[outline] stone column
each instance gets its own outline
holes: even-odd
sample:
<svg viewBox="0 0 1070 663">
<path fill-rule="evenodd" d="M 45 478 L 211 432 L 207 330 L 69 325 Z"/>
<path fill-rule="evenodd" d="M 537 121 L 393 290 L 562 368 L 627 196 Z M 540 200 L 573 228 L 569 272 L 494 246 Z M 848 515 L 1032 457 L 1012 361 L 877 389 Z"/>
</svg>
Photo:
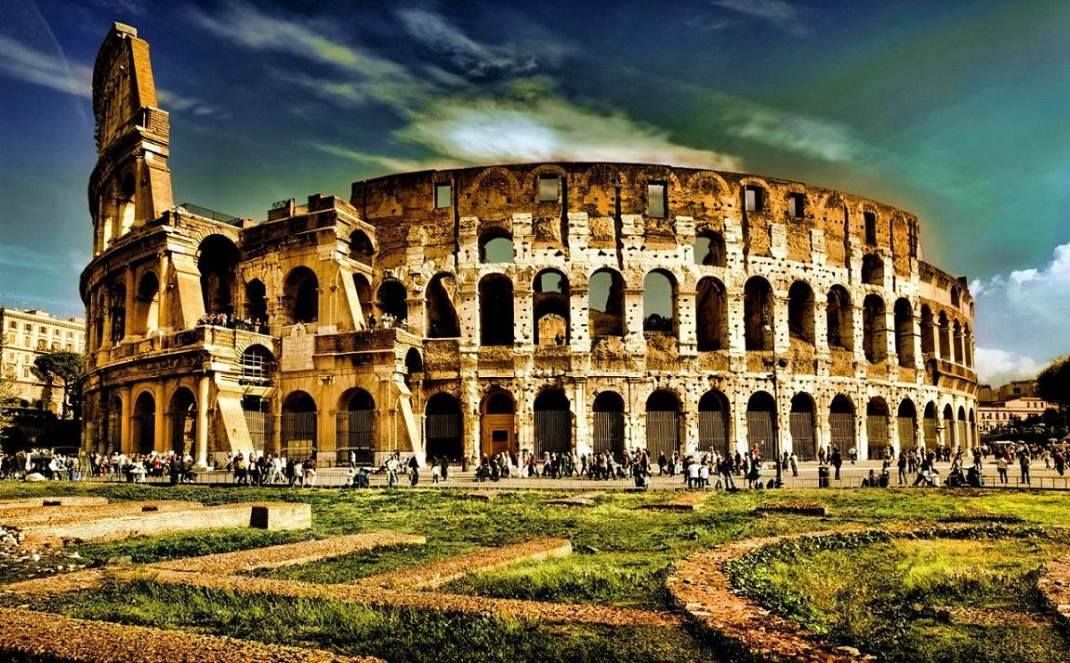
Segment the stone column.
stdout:
<svg viewBox="0 0 1070 663">
<path fill-rule="evenodd" d="M 124 326 L 122 338 L 125 339 L 131 336 L 131 331 L 133 327 L 132 322 L 135 316 L 136 294 L 135 290 L 136 286 L 134 278 L 134 271 L 132 267 L 128 267 L 125 274 L 125 285 L 126 289 L 125 298 L 125 313 Z"/>
<path fill-rule="evenodd" d="M 210 390 L 210 378 L 207 374 L 199 377 L 197 404 L 196 437 L 196 448 L 197 454 L 196 467 L 202 470 L 207 468 L 208 452 L 208 445 L 209 409 L 208 405 Z"/>
<path fill-rule="evenodd" d="M 679 339 L 679 354 L 683 356 L 694 356 L 697 352 L 697 337 L 695 307 L 696 291 L 693 287 L 686 289 L 680 286 L 677 293 L 676 311 Z"/>
<path fill-rule="evenodd" d="M 570 287 L 569 298 L 570 311 L 569 326 L 569 339 L 571 348 L 574 353 L 585 353 L 590 352 L 591 346 L 589 323 L 589 309 L 588 305 L 589 291 L 586 286 L 582 287 Z"/>
<path fill-rule="evenodd" d="M 624 293 L 625 319 L 625 344 L 627 351 L 635 353 L 645 353 L 645 338 L 643 332 L 643 288 L 633 288 L 626 285 Z"/>
<path fill-rule="evenodd" d="M 158 265 L 159 296 L 158 311 L 157 329 L 161 331 L 169 330 L 171 318 L 169 307 L 170 303 L 169 280 L 168 276 L 169 270 L 169 255 L 165 252 L 161 252 L 159 256 Z"/>
<path fill-rule="evenodd" d="M 156 403 L 154 427 L 154 449 L 159 453 L 164 453 L 167 449 L 167 428 L 166 423 L 167 419 L 166 404 L 164 400 L 164 387 L 162 383 L 158 382 L 153 387 L 153 393 Z"/>
<path fill-rule="evenodd" d="M 133 410 L 132 395 L 131 387 L 127 386 L 120 389 L 122 409 L 120 431 L 120 452 L 129 454 L 132 449 L 132 414 Z"/>
<path fill-rule="evenodd" d="M 573 397 L 572 401 L 575 425 L 574 430 L 573 447 L 578 455 L 593 453 L 590 428 L 590 414 L 587 402 L 587 379 L 576 379 L 573 383 Z"/>
</svg>

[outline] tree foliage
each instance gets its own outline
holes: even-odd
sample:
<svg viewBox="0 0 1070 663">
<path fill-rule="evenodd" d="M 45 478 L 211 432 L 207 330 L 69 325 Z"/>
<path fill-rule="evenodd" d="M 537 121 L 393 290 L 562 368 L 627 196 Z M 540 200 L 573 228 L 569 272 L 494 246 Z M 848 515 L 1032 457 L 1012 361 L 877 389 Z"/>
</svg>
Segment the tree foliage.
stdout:
<svg viewBox="0 0 1070 663">
<path fill-rule="evenodd" d="M 1037 386 L 1038 394 L 1045 400 L 1059 404 L 1064 408 L 1070 407 L 1070 355 L 1056 360 L 1041 372 L 1037 379 Z"/>
<path fill-rule="evenodd" d="M 77 411 L 76 407 L 80 401 L 79 380 L 83 371 L 84 363 L 82 354 L 66 351 L 60 351 L 37 356 L 34 362 L 33 373 L 50 387 L 58 380 L 62 382 L 63 390 L 63 418 L 67 417 L 69 412 Z"/>
</svg>

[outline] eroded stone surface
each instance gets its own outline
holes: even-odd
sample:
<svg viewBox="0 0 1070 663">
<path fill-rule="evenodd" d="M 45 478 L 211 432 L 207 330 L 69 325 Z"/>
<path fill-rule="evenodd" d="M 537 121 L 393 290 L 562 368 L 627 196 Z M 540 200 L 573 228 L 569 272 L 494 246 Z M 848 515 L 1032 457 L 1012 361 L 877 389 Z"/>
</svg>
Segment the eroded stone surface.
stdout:
<svg viewBox="0 0 1070 663">
<path fill-rule="evenodd" d="M 1046 565 L 1041 569 L 1036 586 L 1047 606 L 1055 615 L 1064 628 L 1070 628 L 1070 555 L 1066 555 Z"/>
</svg>

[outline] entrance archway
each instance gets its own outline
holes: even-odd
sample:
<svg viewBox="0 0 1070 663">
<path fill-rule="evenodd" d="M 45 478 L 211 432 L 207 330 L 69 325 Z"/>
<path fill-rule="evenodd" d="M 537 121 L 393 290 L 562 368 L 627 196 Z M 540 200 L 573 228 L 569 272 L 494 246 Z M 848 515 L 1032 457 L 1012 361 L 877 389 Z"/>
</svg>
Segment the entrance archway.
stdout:
<svg viewBox="0 0 1070 663">
<path fill-rule="evenodd" d="M 716 451 L 722 454 L 732 453 L 728 432 L 729 412 L 728 400 L 722 392 L 715 390 L 709 390 L 700 399 L 698 409 L 699 451 Z"/>
<path fill-rule="evenodd" d="M 534 451 L 537 457 L 542 457 L 544 453 L 570 453 L 572 446 L 572 428 L 570 403 L 563 390 L 556 388 L 543 390 L 536 398 L 534 404 Z"/>
<path fill-rule="evenodd" d="M 664 389 L 654 391 L 648 398 L 646 404 L 646 447 L 653 460 L 657 459 L 661 453 L 665 453 L 668 458 L 679 449 L 680 437 L 680 402 L 678 398 L 673 392 Z"/>
<path fill-rule="evenodd" d="M 196 414 L 197 404 L 193 394 L 188 388 L 179 388 L 172 397 L 169 410 L 171 422 L 171 448 L 177 456 L 182 457 L 188 454 L 196 458 Z"/>
<path fill-rule="evenodd" d="M 836 448 L 840 449 L 842 453 L 856 447 L 856 432 L 855 409 L 853 402 L 846 396 L 841 394 L 836 396 L 830 404 L 829 421 L 831 445 Z"/>
<path fill-rule="evenodd" d="M 136 446 L 136 452 L 142 454 L 149 454 L 154 450 L 155 438 L 155 422 L 156 404 L 154 399 L 150 393 L 144 391 L 137 399 L 133 410 L 132 433 L 132 438 Z"/>
<path fill-rule="evenodd" d="M 867 424 L 868 456 L 869 460 L 879 460 L 884 458 L 889 447 L 888 420 L 890 415 L 888 406 L 883 398 L 875 397 L 868 402 L 867 409 Z"/>
<path fill-rule="evenodd" d="M 425 426 L 426 452 L 428 460 L 444 457 L 456 462 L 462 461 L 464 456 L 462 411 L 459 401 L 452 395 L 445 393 L 434 394 L 428 401 L 425 410 Z"/>
<path fill-rule="evenodd" d="M 317 405 L 310 395 L 302 391 L 296 391 L 289 394 L 283 402 L 281 418 L 281 438 L 282 454 L 288 458 L 299 459 L 304 459 L 316 453 L 317 449 Z"/>
<path fill-rule="evenodd" d="M 773 460 L 776 456 L 776 406 L 773 398 L 768 392 L 760 391 L 752 395 L 748 402 L 747 413 L 747 434 L 748 450 L 757 449 L 763 460 Z"/>
<path fill-rule="evenodd" d="M 594 415 L 593 444 L 595 453 L 610 452 L 616 456 L 620 456 L 625 453 L 624 420 L 624 400 L 618 393 L 611 391 L 605 391 L 598 394 L 594 401 L 593 408 Z"/>
<path fill-rule="evenodd" d="M 503 390 L 495 390 L 486 396 L 481 405 L 481 419 L 480 423 L 481 437 L 481 450 L 484 455 L 491 456 L 500 452 L 510 453 L 515 451 L 515 404 L 512 394 Z"/>
<path fill-rule="evenodd" d="M 897 429 L 899 440 L 899 449 L 900 453 L 907 450 L 912 450 L 917 447 L 916 424 L 917 415 L 915 406 L 910 399 L 904 399 L 899 405 L 897 413 Z"/>
<path fill-rule="evenodd" d="M 337 419 L 336 455 L 338 464 L 350 463 L 350 452 L 354 454 L 355 462 L 365 464 L 373 462 L 375 407 L 374 399 L 366 390 L 358 388 L 347 391 L 343 396 Z"/>
<path fill-rule="evenodd" d="M 807 461 L 816 459 L 817 455 L 815 404 L 813 398 L 804 392 L 795 395 L 792 400 L 789 421 L 792 440 L 792 449 L 799 460 Z"/>
<path fill-rule="evenodd" d="M 936 448 L 939 444 L 938 435 L 938 428 L 939 430 L 937 408 L 934 402 L 930 401 L 926 406 L 924 414 L 923 429 L 925 446 L 930 449 Z"/>
</svg>

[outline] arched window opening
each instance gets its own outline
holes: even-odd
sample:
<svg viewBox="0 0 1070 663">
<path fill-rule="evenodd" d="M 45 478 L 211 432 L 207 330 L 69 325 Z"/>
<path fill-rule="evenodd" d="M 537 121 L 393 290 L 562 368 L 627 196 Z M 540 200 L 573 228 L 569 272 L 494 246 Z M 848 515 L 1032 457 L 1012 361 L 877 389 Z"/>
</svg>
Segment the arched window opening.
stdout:
<svg viewBox="0 0 1070 663">
<path fill-rule="evenodd" d="M 775 459 L 777 455 L 776 433 L 777 419 L 776 405 L 772 396 L 768 392 L 760 391 L 753 394 L 748 402 L 747 411 L 747 440 L 749 450 L 758 452 L 762 460 L 770 461 Z"/>
<path fill-rule="evenodd" d="M 932 312 L 928 305 L 921 306 L 921 320 L 920 324 L 921 330 L 921 345 L 923 354 L 933 354 L 935 351 L 935 341 L 934 339 L 935 329 Z"/>
<path fill-rule="evenodd" d="M 861 277 L 864 284 L 883 286 L 884 278 L 884 263 L 882 258 L 874 254 L 868 254 L 863 257 Z"/>
<path fill-rule="evenodd" d="M 336 463 L 341 464 L 370 464 L 374 458 L 374 442 L 375 402 L 370 393 L 363 389 L 355 388 L 343 394 L 341 406 L 336 417 Z"/>
<path fill-rule="evenodd" d="M 963 330 L 963 340 L 964 362 L 965 366 L 972 369 L 973 367 L 973 339 L 969 325 L 964 325 Z"/>
<path fill-rule="evenodd" d="M 800 460 L 808 461 L 817 459 L 817 445 L 815 407 L 814 399 L 803 391 L 792 398 L 789 420 L 793 451 Z"/>
<path fill-rule="evenodd" d="M 267 348 L 261 345 L 250 345 L 242 354 L 240 360 L 241 375 L 240 380 L 241 384 L 258 386 L 269 385 L 275 373 L 276 365 L 273 353 Z"/>
<path fill-rule="evenodd" d="M 829 424 L 831 445 L 842 453 L 856 447 L 856 431 L 855 408 L 851 399 L 839 393 L 832 401 L 829 410 Z"/>
<path fill-rule="evenodd" d="M 371 286 L 367 278 L 362 274 L 353 274 L 353 281 L 358 301 L 366 328 L 373 328 L 378 325 L 374 312 L 374 306 Z"/>
<path fill-rule="evenodd" d="M 809 344 L 814 344 L 814 298 L 813 291 L 807 283 L 800 281 L 795 281 L 789 289 L 789 299 L 788 303 L 789 315 L 789 332 L 792 337 Z"/>
<path fill-rule="evenodd" d="M 502 229 L 493 229 L 484 233 L 480 239 L 479 247 L 481 263 L 514 263 L 514 249 L 512 237 L 508 232 Z"/>
<path fill-rule="evenodd" d="M 938 318 L 939 336 L 940 356 L 942 360 L 950 361 L 952 353 L 951 350 L 950 329 L 949 320 L 945 312 L 941 312 Z"/>
<path fill-rule="evenodd" d="M 618 272 L 608 269 L 603 269 L 595 272 L 589 280 L 589 315 L 590 333 L 593 338 L 608 336 L 621 336 L 625 335 L 624 314 L 624 282 L 622 277 Z"/>
<path fill-rule="evenodd" d="M 407 294 L 405 286 L 398 279 L 387 279 L 380 286 L 378 292 L 378 306 L 381 316 L 381 323 L 383 327 L 403 326 L 407 320 L 408 310 Z"/>
<path fill-rule="evenodd" d="M 237 270 L 241 255 L 236 245 L 229 239 L 220 235 L 210 235 L 201 242 L 198 254 L 198 266 L 205 311 L 207 315 L 225 314 L 229 316 L 234 314 L 233 301 Z"/>
<path fill-rule="evenodd" d="M 616 457 L 622 456 L 625 452 L 625 443 L 624 430 L 625 426 L 624 403 L 623 399 L 618 393 L 610 391 L 603 391 L 596 396 L 593 405 L 593 444 L 595 453 L 611 452 Z"/>
<path fill-rule="evenodd" d="M 425 435 L 427 442 L 426 450 L 428 462 L 443 458 L 459 463 L 464 459 L 462 414 L 461 405 L 457 398 L 447 393 L 437 393 L 428 400 L 425 412 Z"/>
<path fill-rule="evenodd" d="M 514 314 L 513 285 L 505 275 L 493 274 L 484 277 L 479 284 L 480 312 L 480 328 L 481 346 L 511 346 L 514 342 Z"/>
<path fill-rule="evenodd" d="M 137 305 L 135 333 L 146 335 L 157 331 L 160 325 L 160 312 L 159 308 L 160 288 L 158 280 L 155 274 L 149 272 L 142 277 L 138 287 L 136 301 Z"/>
<path fill-rule="evenodd" d="M 310 395 L 302 391 L 296 391 L 289 394 L 283 402 L 280 420 L 281 428 L 281 449 L 283 457 L 303 460 L 313 455 L 317 450 L 317 405 Z"/>
<path fill-rule="evenodd" d="M 419 351 L 415 348 L 411 348 L 406 352 L 405 363 L 406 375 L 405 380 L 410 389 L 413 387 L 412 382 L 414 378 L 422 376 L 424 372 L 424 365 L 422 357 Z"/>
<path fill-rule="evenodd" d="M 676 286 L 675 281 L 670 274 L 662 270 L 654 270 L 647 274 L 644 280 L 643 309 L 644 332 L 671 335 L 676 335 Z"/>
<path fill-rule="evenodd" d="M 318 299 L 319 291 L 318 280 L 314 272 L 307 267 L 301 266 L 292 270 L 285 280 L 284 291 L 284 301 L 289 324 L 306 323 L 315 323 L 318 319 Z"/>
<path fill-rule="evenodd" d="M 673 392 L 666 390 L 656 390 L 648 398 L 646 404 L 646 447 L 654 461 L 663 453 L 669 458 L 679 448 L 681 419 L 680 414 L 680 401 Z"/>
<path fill-rule="evenodd" d="M 696 236 L 694 247 L 694 262 L 699 265 L 719 267 L 725 267 L 727 263 L 727 258 L 725 242 L 721 233 L 710 231 L 703 231 Z"/>
<path fill-rule="evenodd" d="M 948 403 L 944 408 L 943 413 L 943 429 L 944 433 L 943 446 L 953 448 L 959 443 L 956 434 L 953 407 Z"/>
<path fill-rule="evenodd" d="M 917 446 L 917 437 L 916 433 L 917 425 L 917 415 L 914 403 L 909 399 L 904 399 L 899 405 L 897 413 L 897 428 L 899 440 L 899 452 L 905 451 L 914 450 Z"/>
<path fill-rule="evenodd" d="M 171 448 L 180 459 L 186 456 L 196 457 L 196 402 L 193 394 L 189 389 L 181 388 L 172 397 L 169 411 L 171 423 Z"/>
<path fill-rule="evenodd" d="M 952 326 L 953 332 L 953 359 L 956 364 L 963 364 L 963 340 L 961 326 L 959 322 L 955 321 Z"/>
<path fill-rule="evenodd" d="M 711 351 L 728 349 L 728 327 L 727 300 L 725 288 L 716 278 L 706 277 L 699 281 L 696 294 L 696 305 L 697 343 L 699 351 Z"/>
<path fill-rule="evenodd" d="M 950 297 L 951 305 L 955 307 L 960 307 L 960 292 L 958 287 L 952 287 L 950 291 Z"/>
<path fill-rule="evenodd" d="M 124 285 L 115 283 L 110 286 L 108 293 L 109 297 L 109 315 L 111 322 L 111 332 L 110 336 L 113 343 L 121 341 L 126 335 L 127 314 L 126 309 L 126 289 Z"/>
<path fill-rule="evenodd" d="M 852 307 L 849 295 L 843 286 L 836 285 L 830 289 L 827 298 L 827 306 L 826 310 L 828 343 L 830 348 L 837 348 L 847 350 L 853 350 L 853 343 L 854 337 Z"/>
<path fill-rule="evenodd" d="M 722 392 L 715 390 L 709 390 L 700 398 L 698 410 L 699 452 L 714 451 L 727 455 L 735 451 L 731 447 L 729 435 L 729 404 L 727 398 Z"/>
<path fill-rule="evenodd" d="M 867 422 L 868 456 L 869 460 L 880 460 L 885 458 L 890 452 L 889 434 L 888 430 L 890 413 L 886 402 L 881 397 L 875 397 L 868 402 L 867 409 Z"/>
<path fill-rule="evenodd" d="M 886 324 L 885 315 L 885 305 L 882 299 L 876 295 L 869 295 L 864 299 L 863 312 L 863 344 L 866 359 L 871 363 L 881 363 L 887 358 L 887 345 L 885 333 Z"/>
<path fill-rule="evenodd" d="M 248 320 L 259 333 L 266 333 L 269 322 L 268 317 L 268 302 L 265 284 L 258 279 L 254 279 L 245 284 L 245 315 Z"/>
<path fill-rule="evenodd" d="M 773 349 L 775 311 L 773 301 L 773 294 L 769 282 L 760 277 L 753 277 L 746 282 L 744 294 L 745 338 L 746 350 L 757 351 L 768 351 Z"/>
<path fill-rule="evenodd" d="M 155 449 L 155 434 L 156 404 L 152 395 L 147 392 L 143 392 L 137 397 L 132 415 L 132 440 L 134 441 L 136 454 L 150 454 Z"/>
<path fill-rule="evenodd" d="M 933 449 L 939 446 L 938 432 L 939 428 L 937 410 L 936 404 L 931 401 L 925 406 L 923 425 L 924 443 L 927 448 Z"/>
<path fill-rule="evenodd" d="M 460 336 L 459 322 L 455 305 L 457 294 L 457 279 L 451 274 L 438 274 L 432 278 L 427 287 L 426 298 L 428 328 L 427 335 L 431 338 L 455 338 Z"/>
<path fill-rule="evenodd" d="M 349 244 L 350 252 L 350 258 L 358 262 L 371 265 L 376 252 L 374 246 L 368 235 L 362 230 L 353 230 L 350 236 Z"/>
<path fill-rule="evenodd" d="M 913 367 L 915 359 L 914 354 L 914 320 L 912 306 L 908 300 L 902 298 L 897 300 L 894 308 L 895 326 L 895 349 L 897 354 L 899 366 L 904 367 Z"/>
<path fill-rule="evenodd" d="M 536 456 L 541 458 L 547 453 L 570 453 L 572 446 L 572 424 L 569 400 L 562 389 L 553 388 L 542 391 L 536 398 L 534 404 L 534 443 Z"/>
<path fill-rule="evenodd" d="M 536 276 L 534 286 L 533 303 L 535 344 L 543 346 L 562 346 L 568 344 L 570 329 L 570 293 L 568 281 L 564 274 L 557 270 L 545 270 Z"/>
</svg>

